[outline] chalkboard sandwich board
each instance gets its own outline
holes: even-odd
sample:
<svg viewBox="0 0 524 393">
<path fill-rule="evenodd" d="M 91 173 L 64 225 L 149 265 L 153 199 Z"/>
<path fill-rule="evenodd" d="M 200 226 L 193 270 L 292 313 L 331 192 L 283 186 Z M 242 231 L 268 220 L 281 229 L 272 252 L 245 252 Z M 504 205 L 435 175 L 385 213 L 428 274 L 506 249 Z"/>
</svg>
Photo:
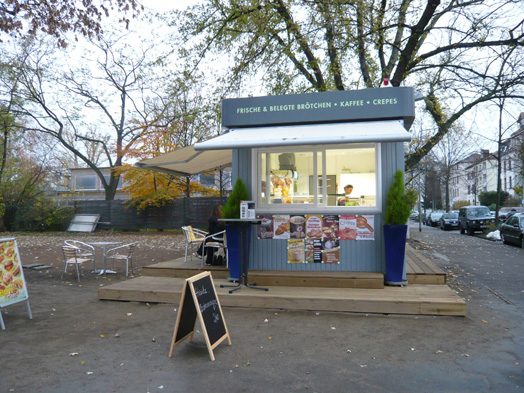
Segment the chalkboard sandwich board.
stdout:
<svg viewBox="0 0 524 393">
<path fill-rule="evenodd" d="M 186 279 L 182 293 L 169 355 L 171 358 L 175 347 L 189 336 L 189 341 L 192 342 L 197 316 L 204 335 L 211 360 L 215 360 L 213 349 L 220 344 L 223 340 L 227 339 L 229 345 L 231 345 L 231 341 L 216 292 L 213 280 L 210 272 L 204 272 Z"/>
</svg>

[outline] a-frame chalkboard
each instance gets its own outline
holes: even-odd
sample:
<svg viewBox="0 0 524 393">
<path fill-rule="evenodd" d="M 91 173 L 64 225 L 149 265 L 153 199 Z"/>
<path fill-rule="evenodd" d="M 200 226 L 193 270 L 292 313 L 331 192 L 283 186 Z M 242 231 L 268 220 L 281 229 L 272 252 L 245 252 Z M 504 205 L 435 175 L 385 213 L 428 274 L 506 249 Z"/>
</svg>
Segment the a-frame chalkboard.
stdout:
<svg viewBox="0 0 524 393">
<path fill-rule="evenodd" d="M 220 344 L 223 340 L 227 339 L 230 346 L 231 342 L 229 335 L 218 298 L 215 289 L 214 283 L 210 272 L 205 272 L 186 279 L 182 293 L 169 355 L 172 358 L 174 347 L 188 337 L 190 342 L 192 342 L 197 316 L 204 335 L 211 360 L 215 360 L 213 349 Z"/>
</svg>

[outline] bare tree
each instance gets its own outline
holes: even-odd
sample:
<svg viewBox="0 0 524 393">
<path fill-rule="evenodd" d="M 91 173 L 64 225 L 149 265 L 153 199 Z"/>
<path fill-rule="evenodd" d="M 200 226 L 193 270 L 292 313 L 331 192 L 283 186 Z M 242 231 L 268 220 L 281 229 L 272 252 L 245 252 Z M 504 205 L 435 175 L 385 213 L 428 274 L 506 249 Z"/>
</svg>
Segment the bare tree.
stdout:
<svg viewBox="0 0 524 393">
<path fill-rule="evenodd" d="M 513 87 L 522 89 L 522 75 L 513 74 L 511 78 L 499 78 L 497 63 L 508 56 L 512 63 L 522 68 L 522 52 L 514 49 L 524 47 L 524 22 L 520 5 L 513 0 L 479 1 L 434 0 L 371 1 L 275 0 L 256 2 L 248 0 L 208 0 L 177 16 L 185 40 L 190 43 L 196 67 L 214 55 L 226 57 L 232 65 L 226 80 L 237 87 L 247 75 L 263 79 L 269 94 L 379 87 L 385 78 L 389 78 L 394 86 L 407 85 L 416 86 L 424 95 L 425 109 L 430 113 L 435 125 L 433 135 L 418 149 L 406 157 L 406 169 L 412 168 L 443 138 L 456 121 L 478 105 L 497 98 Z"/>
</svg>

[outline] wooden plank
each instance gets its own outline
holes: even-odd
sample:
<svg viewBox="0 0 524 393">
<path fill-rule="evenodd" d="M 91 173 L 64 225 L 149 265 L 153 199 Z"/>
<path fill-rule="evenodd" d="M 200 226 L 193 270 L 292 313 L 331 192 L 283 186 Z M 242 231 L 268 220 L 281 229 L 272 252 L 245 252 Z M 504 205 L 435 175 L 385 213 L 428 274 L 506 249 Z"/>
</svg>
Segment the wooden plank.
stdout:
<svg viewBox="0 0 524 393">
<path fill-rule="evenodd" d="M 254 281 L 261 286 L 282 286 L 305 287 L 349 288 L 371 288 L 380 289 L 384 287 L 384 278 L 382 273 L 370 272 L 325 272 L 277 271 L 254 271 L 249 273 L 250 281 Z"/>
<path fill-rule="evenodd" d="M 393 287 L 386 287 L 382 289 L 326 288 L 282 287 L 270 287 L 268 292 L 243 288 L 233 294 L 228 294 L 227 288 L 219 288 L 220 283 L 227 283 L 223 280 L 215 280 L 217 291 L 222 307 L 277 308 L 297 310 L 336 311 L 353 312 L 397 314 L 434 315 L 453 315 L 462 316 L 466 315 L 466 303 L 446 285 L 409 285 L 403 288 Z M 176 278 L 139 277 L 135 279 L 122 282 L 99 288 L 99 299 L 116 300 L 179 303 L 184 280 Z"/>
</svg>

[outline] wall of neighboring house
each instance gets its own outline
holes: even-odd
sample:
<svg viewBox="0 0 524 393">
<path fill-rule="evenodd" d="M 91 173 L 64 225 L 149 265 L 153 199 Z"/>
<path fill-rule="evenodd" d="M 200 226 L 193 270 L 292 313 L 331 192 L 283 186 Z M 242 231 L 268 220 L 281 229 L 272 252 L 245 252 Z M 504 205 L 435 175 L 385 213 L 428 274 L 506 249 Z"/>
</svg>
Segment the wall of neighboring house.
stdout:
<svg viewBox="0 0 524 393">
<path fill-rule="evenodd" d="M 497 191 L 497 167 L 498 163 L 495 157 L 486 150 L 481 150 L 480 154 L 474 153 L 456 165 L 452 171 L 452 184 L 450 200 L 452 205 L 454 202 L 467 200 L 472 204 L 479 204 L 478 195 L 484 191 Z M 524 139 L 524 114 L 522 114 L 523 122 L 521 125 L 520 130 L 512 134 L 503 147 L 501 155 L 501 189 L 507 192 L 512 196 L 516 196 L 514 188 L 522 185 L 522 168 L 523 164 L 519 155 L 519 150 Z"/>
<path fill-rule="evenodd" d="M 100 179 L 94 171 L 88 168 L 72 168 L 71 172 L 70 189 L 68 194 L 62 196 L 62 198 L 72 201 L 85 200 L 105 200 L 105 193 L 104 188 Z M 122 190 L 123 184 L 122 178 L 120 180 L 115 197 L 115 200 L 125 200 L 129 199 L 129 194 Z M 109 181 L 110 173 L 110 168 L 100 168 L 107 182 Z"/>
</svg>

